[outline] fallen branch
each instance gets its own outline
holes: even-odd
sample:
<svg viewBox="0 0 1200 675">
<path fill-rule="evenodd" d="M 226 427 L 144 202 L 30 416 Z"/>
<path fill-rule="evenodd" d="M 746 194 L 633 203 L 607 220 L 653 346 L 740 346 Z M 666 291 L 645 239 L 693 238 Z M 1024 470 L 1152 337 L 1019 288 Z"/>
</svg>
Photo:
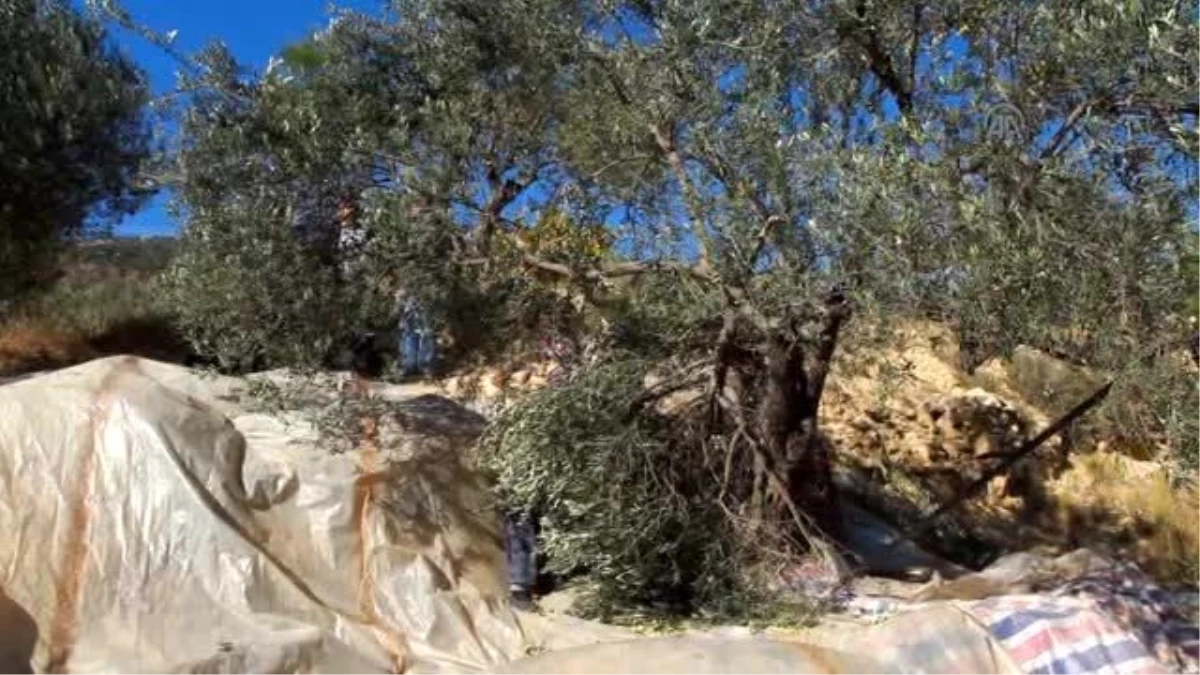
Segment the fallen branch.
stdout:
<svg viewBox="0 0 1200 675">
<path fill-rule="evenodd" d="M 698 373 L 694 372 L 709 365 L 711 361 L 706 358 L 695 362 L 684 368 L 680 374 L 673 378 L 667 379 L 648 388 L 633 400 L 629 405 L 628 410 L 624 419 L 628 421 L 638 414 L 644 407 L 674 393 L 699 384 L 708 378 L 705 373 Z"/>
<path fill-rule="evenodd" d="M 837 557 L 829 541 L 821 535 L 819 526 L 803 513 L 789 494 L 785 481 L 780 477 L 773 461 L 747 430 L 746 421 L 736 406 L 724 396 L 720 396 L 719 400 L 734 413 L 738 423 L 737 434 L 746 439 L 756 459 L 762 467 L 771 491 L 786 507 L 801 537 L 816 550 L 828 556 Z"/>
</svg>

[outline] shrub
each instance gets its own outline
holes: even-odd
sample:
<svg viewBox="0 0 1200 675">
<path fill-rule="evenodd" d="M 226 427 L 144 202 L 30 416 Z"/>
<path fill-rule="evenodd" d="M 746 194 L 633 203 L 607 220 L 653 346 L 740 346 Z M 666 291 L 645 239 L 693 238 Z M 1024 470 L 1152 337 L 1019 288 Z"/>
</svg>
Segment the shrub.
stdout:
<svg viewBox="0 0 1200 675">
<path fill-rule="evenodd" d="M 269 364 L 294 365 L 318 363 L 326 356 L 340 330 L 342 317 L 331 270 L 295 239 L 280 213 L 270 210 L 237 209 L 230 212 L 219 212 L 206 221 L 193 222 L 183 240 L 180 252 L 166 275 L 166 289 L 180 329 L 196 352 L 214 358 L 224 369 L 245 370 Z"/>
</svg>

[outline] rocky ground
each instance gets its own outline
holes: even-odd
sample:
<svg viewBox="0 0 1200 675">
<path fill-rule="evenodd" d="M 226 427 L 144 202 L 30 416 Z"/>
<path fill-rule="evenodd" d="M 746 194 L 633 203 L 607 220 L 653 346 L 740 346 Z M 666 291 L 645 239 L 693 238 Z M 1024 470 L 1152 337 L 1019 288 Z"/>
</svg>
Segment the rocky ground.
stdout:
<svg viewBox="0 0 1200 675">
<path fill-rule="evenodd" d="M 960 369 L 956 341 L 948 330 L 934 324 L 910 324 L 895 331 L 886 347 L 850 345 L 839 355 L 822 406 L 822 426 L 838 458 L 840 482 L 872 505 L 892 515 L 898 526 L 958 494 L 964 485 L 995 464 L 995 456 L 1014 449 L 1103 384 L 1103 377 L 1030 348 L 1018 348 L 1010 359 L 991 359 L 970 375 Z M 1156 448 L 1127 448 L 1100 437 L 1079 437 L 1071 431 L 1052 438 L 1007 475 L 993 479 L 984 493 L 955 511 L 977 536 L 965 545 L 986 541 L 990 554 L 1029 548 L 1057 554 L 1083 546 L 1136 562 L 1161 581 L 1196 579 L 1199 517 L 1195 489 L 1173 487 L 1165 462 L 1155 459 Z M 524 392 L 546 386 L 555 366 L 547 362 L 526 362 L 460 372 L 438 383 L 439 390 L 480 410 L 492 411 Z M 684 391 L 663 402 L 665 406 L 684 405 L 693 394 Z"/>
</svg>

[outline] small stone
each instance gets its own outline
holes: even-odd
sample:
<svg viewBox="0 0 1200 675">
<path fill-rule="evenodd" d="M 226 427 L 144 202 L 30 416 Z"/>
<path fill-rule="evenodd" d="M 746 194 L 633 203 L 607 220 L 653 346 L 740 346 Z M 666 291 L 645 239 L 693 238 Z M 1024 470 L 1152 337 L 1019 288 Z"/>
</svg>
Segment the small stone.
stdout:
<svg viewBox="0 0 1200 675">
<path fill-rule="evenodd" d="M 850 421 L 850 426 L 856 430 L 864 433 L 873 430 L 874 424 L 870 419 L 860 418 Z"/>
</svg>

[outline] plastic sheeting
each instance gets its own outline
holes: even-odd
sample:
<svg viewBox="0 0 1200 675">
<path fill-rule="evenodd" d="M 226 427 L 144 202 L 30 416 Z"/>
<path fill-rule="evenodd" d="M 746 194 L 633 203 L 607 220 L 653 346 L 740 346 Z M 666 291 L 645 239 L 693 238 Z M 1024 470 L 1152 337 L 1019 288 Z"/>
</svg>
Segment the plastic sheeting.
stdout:
<svg viewBox="0 0 1200 675">
<path fill-rule="evenodd" d="M 885 672 L 896 672 L 865 656 L 859 656 L 815 646 L 756 638 L 726 639 L 697 636 L 677 636 L 602 643 L 539 655 L 499 667 L 496 672 L 507 673 L 588 673 L 605 674 L 628 673 L 682 674 L 699 673 L 801 673 L 818 674 Z"/>
<path fill-rule="evenodd" d="M 0 387 L 0 585 L 10 601 L 4 613 L 31 617 L 34 633 L 32 664 L 37 671 L 110 672 L 149 671 L 435 671 L 479 669 L 523 655 L 525 641 L 518 621 L 505 602 L 504 558 L 496 522 L 479 481 L 459 460 L 457 439 L 422 431 L 424 421 L 441 422 L 453 404 L 428 397 L 409 402 L 399 440 L 333 455 L 319 446 L 310 427 L 262 415 L 241 415 L 227 397 L 237 387 L 227 378 L 203 378 L 184 369 L 132 358 L 114 357 Z M 6 668 L 24 646 L 5 642 Z"/>
<path fill-rule="evenodd" d="M 835 621 L 784 640 L 706 635 L 636 640 L 629 630 L 574 619 L 517 613 L 510 610 L 500 521 L 486 489 L 462 457 L 484 421 L 462 407 L 415 387 L 370 393 L 399 403 L 394 420 L 363 420 L 366 441 L 334 452 L 300 414 L 247 413 L 238 400 L 246 381 L 200 375 L 187 369 L 122 356 L 0 385 L 0 671 L 75 672 L 430 672 L 499 670 L 510 672 L 954 672 L 1019 673 L 998 641 L 960 600 L 1014 591 L 1010 566 L 927 588 L 926 600 L 951 600 L 907 609 L 879 625 Z"/>
<path fill-rule="evenodd" d="M 552 640 L 541 655 L 497 668 L 504 675 L 610 675 L 614 673 L 653 673 L 657 675 L 705 675 L 710 673 L 767 674 L 928 674 L 1017 675 L 1021 673 L 995 638 L 973 616 L 947 604 L 910 610 L 876 626 L 857 621 L 830 620 L 801 633 L 770 634 L 770 639 L 723 629 L 668 638 L 633 640 L 629 634 L 596 634 L 594 626 L 580 621 L 533 631 L 535 639 L 542 633 Z M 577 638 L 584 634 L 603 644 L 572 646 L 562 643 L 562 634 Z"/>
<path fill-rule="evenodd" d="M 912 608 L 874 625 L 852 620 L 827 620 L 815 628 L 800 634 L 796 639 L 845 653 L 868 655 L 881 664 L 882 669 L 863 672 L 916 673 L 975 673 L 996 675 L 1023 672 L 1010 658 L 988 629 L 967 613 L 947 604 Z"/>
</svg>

